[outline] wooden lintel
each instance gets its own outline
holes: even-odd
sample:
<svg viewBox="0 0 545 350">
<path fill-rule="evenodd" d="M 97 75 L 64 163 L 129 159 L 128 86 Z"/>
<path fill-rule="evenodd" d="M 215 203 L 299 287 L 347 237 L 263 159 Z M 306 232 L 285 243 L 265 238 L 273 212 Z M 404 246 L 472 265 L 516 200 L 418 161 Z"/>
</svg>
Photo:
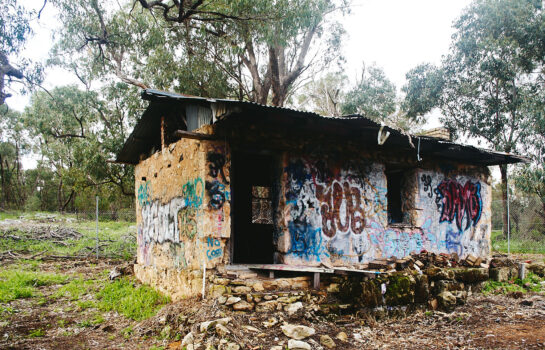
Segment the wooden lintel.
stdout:
<svg viewBox="0 0 545 350">
<path fill-rule="evenodd" d="M 214 135 L 204 134 L 200 133 L 190 132 L 183 130 L 176 130 L 173 134 L 174 137 L 180 138 L 184 138 L 202 140 L 214 140 L 218 138 Z"/>
</svg>

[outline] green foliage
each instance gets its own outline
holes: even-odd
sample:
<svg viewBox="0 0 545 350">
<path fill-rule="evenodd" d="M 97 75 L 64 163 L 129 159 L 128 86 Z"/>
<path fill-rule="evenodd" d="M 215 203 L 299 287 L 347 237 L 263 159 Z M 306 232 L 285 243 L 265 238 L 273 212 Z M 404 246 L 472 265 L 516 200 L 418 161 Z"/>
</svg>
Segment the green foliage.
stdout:
<svg viewBox="0 0 545 350">
<path fill-rule="evenodd" d="M 363 71 L 361 80 L 357 84 L 355 88 L 347 93 L 345 101 L 342 106 L 342 110 L 344 114 L 359 114 L 376 121 L 380 121 L 385 120 L 396 111 L 396 90 L 395 86 L 386 76 L 383 70 L 376 66 L 372 65 Z"/>
<path fill-rule="evenodd" d="M 543 244 L 543 235 L 538 231 L 534 231 L 526 233 L 525 234 L 514 231 L 511 235 L 510 240 L 510 253 L 524 253 L 545 254 L 545 247 Z M 508 243 L 507 239 L 500 230 L 493 230 L 491 239 L 492 243 L 492 250 L 507 253 L 508 249 Z"/>
<path fill-rule="evenodd" d="M 102 310 L 109 311 L 114 310 L 128 318 L 139 321 L 153 316 L 162 306 L 170 301 L 170 299 L 160 294 L 150 287 L 144 285 L 136 286 L 134 282 L 127 278 L 122 278 L 108 284 L 96 295 L 99 300 L 98 307 Z"/>
<path fill-rule="evenodd" d="M 402 108 L 406 113 L 407 117 L 415 120 L 419 122 L 423 122 L 423 116 L 434 108 L 438 106 L 441 95 L 443 84 L 442 72 L 436 67 L 430 64 L 421 64 L 409 71 L 406 75 L 407 84 L 401 89 L 405 94 L 405 98 L 402 104 Z"/>
<path fill-rule="evenodd" d="M 82 296 L 87 294 L 91 290 L 95 287 L 95 281 L 91 280 L 86 280 L 80 277 L 79 277 L 72 280 L 57 290 L 53 295 L 54 298 L 64 297 L 68 297 L 70 300 L 75 301 L 79 300 Z M 83 306 L 89 307 L 83 301 L 82 304 Z"/>
<path fill-rule="evenodd" d="M 437 68 L 430 65 L 420 65 L 407 74 L 408 84 L 403 88 L 406 93 L 405 105 L 410 116 L 418 117 L 435 107 L 440 107 L 444 115 L 442 120 L 449 129 L 475 137 L 480 137 L 487 141 L 494 149 L 509 152 L 520 150 L 519 146 L 528 140 L 533 131 L 532 127 L 537 119 L 538 109 L 535 102 L 539 99 L 539 91 L 543 89 L 540 78 L 536 79 L 533 70 L 541 70 L 544 66 L 543 56 L 539 57 L 525 53 L 533 40 L 539 41 L 538 37 L 542 32 L 543 14 L 537 1 L 525 0 L 503 0 L 499 1 L 484 0 L 476 1 L 466 9 L 454 25 L 455 31 L 449 55 L 444 57 L 441 67 Z"/>
<path fill-rule="evenodd" d="M 33 338 L 37 337 L 41 337 L 45 336 L 45 332 L 44 330 L 40 328 L 40 329 L 33 330 L 29 332 L 29 337 Z"/>
<path fill-rule="evenodd" d="M 530 291 L 533 292 L 541 292 L 545 290 L 545 289 L 541 283 L 543 280 L 538 276 L 532 273 L 528 273 L 525 279 L 521 280 L 517 278 L 507 282 L 487 281 L 483 284 L 482 293 L 485 294 L 506 294 L 510 293 L 517 292 L 525 293 Z"/>
<path fill-rule="evenodd" d="M 0 302 L 4 303 L 21 298 L 28 298 L 33 296 L 35 292 L 35 288 L 41 286 L 59 284 L 63 283 L 67 280 L 68 276 L 56 274 L 37 272 L 26 271 L 18 269 L 9 269 L 0 272 Z"/>
</svg>

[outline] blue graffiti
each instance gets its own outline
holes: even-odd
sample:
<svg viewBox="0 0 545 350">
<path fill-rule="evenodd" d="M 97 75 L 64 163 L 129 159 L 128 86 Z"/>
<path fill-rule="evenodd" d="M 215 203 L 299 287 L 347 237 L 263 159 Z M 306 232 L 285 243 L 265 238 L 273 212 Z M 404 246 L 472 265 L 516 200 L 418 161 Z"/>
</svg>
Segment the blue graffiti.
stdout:
<svg viewBox="0 0 545 350">
<path fill-rule="evenodd" d="M 137 198 L 140 205 L 142 207 L 146 205 L 151 203 L 151 185 L 149 181 L 147 181 L 139 186 Z"/>
<path fill-rule="evenodd" d="M 182 195 L 186 201 L 187 207 L 198 208 L 202 205 L 203 195 L 205 187 L 203 180 L 200 178 L 196 178 L 193 180 L 191 180 L 184 184 L 182 188 Z"/>
<path fill-rule="evenodd" d="M 208 260 L 211 260 L 222 256 L 223 255 L 223 251 L 221 247 L 221 243 L 218 239 L 210 238 L 212 237 L 207 237 L 207 245 L 209 249 L 206 252 L 206 253 Z"/>
<path fill-rule="evenodd" d="M 320 261 L 322 255 L 329 256 L 329 255 L 322 244 L 321 228 L 313 228 L 310 224 L 303 222 L 291 221 L 288 223 L 288 227 L 291 238 L 291 246 L 288 253 L 309 260 L 316 259 L 316 261 Z"/>
<path fill-rule="evenodd" d="M 446 233 L 445 246 L 448 252 L 452 253 L 456 253 L 460 256 L 461 256 L 463 252 L 463 248 L 461 243 L 462 233 L 463 232 L 455 231 L 449 229 Z"/>
</svg>

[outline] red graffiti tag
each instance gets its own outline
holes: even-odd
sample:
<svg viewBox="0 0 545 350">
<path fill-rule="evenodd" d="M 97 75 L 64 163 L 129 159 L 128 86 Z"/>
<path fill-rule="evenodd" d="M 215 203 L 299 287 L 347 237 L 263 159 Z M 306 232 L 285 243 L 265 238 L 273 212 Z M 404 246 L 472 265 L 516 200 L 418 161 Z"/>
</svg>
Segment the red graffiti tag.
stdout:
<svg viewBox="0 0 545 350">
<path fill-rule="evenodd" d="M 359 188 L 350 186 L 349 182 L 343 182 L 342 187 L 340 182 L 335 181 L 332 185 L 326 188 L 325 186 L 316 184 L 316 196 L 320 203 L 320 209 L 322 217 L 322 230 L 325 235 L 329 237 L 334 237 L 337 231 L 346 232 L 349 228 L 355 234 L 362 234 L 365 224 L 364 213 L 361 207 L 361 199 L 362 195 Z M 346 208 L 344 215 L 340 210 L 344 201 Z"/>
<path fill-rule="evenodd" d="M 442 205 L 440 222 L 446 221 L 451 222 L 456 218 L 456 223 L 459 230 L 463 231 L 470 227 L 471 224 L 476 225 L 480 218 L 482 209 L 482 202 L 480 190 L 480 183 L 467 181 L 463 187 L 457 180 L 447 179 L 440 183 L 435 191 L 439 201 Z M 466 217 L 466 223 L 465 228 L 462 228 L 464 216 Z"/>
</svg>

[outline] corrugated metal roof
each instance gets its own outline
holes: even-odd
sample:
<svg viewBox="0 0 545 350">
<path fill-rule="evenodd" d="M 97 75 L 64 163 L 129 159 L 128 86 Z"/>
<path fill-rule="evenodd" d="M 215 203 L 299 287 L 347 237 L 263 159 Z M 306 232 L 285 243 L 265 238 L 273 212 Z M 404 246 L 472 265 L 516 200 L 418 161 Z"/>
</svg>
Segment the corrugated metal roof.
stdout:
<svg viewBox="0 0 545 350">
<path fill-rule="evenodd" d="M 223 104 L 232 110 L 237 108 L 242 111 L 255 110 L 262 112 L 272 112 L 276 115 L 291 118 L 302 118 L 318 122 L 339 124 L 350 130 L 359 130 L 376 133 L 382 127 L 384 132 L 389 132 L 390 136 L 387 142 L 390 147 L 400 147 L 410 150 L 419 139 L 421 155 L 434 156 L 470 164 L 491 165 L 522 162 L 529 162 L 527 158 L 515 155 L 460 144 L 442 139 L 426 136 L 409 135 L 388 126 L 384 126 L 358 114 L 339 117 L 329 116 L 324 116 L 311 112 L 302 111 L 289 108 L 263 105 L 254 102 L 212 98 L 207 98 L 180 94 L 152 89 L 147 89 L 142 92 L 142 98 L 151 102 L 117 156 L 117 161 L 123 163 L 137 164 L 141 154 L 147 154 L 160 143 L 160 115 L 168 116 L 181 111 L 180 104 L 197 104 L 212 105 Z M 181 129 L 185 127 L 181 118 L 171 117 L 170 123 L 180 123 L 176 126 Z M 229 119 L 229 115 L 220 116 L 219 120 Z"/>
</svg>

